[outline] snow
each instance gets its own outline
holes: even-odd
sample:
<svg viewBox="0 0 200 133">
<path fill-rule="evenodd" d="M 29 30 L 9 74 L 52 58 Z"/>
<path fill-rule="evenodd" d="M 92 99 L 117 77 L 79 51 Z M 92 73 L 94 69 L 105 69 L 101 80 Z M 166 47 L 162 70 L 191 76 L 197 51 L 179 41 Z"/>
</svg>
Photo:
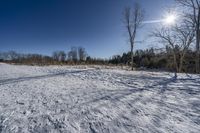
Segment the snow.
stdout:
<svg viewBox="0 0 200 133">
<path fill-rule="evenodd" d="M 0 63 L 0 132 L 21 132 L 37 132 L 41 133 L 45 132 L 58 133 L 56 132 L 82 133 L 127 133 L 154 132 L 164 133 L 168 132 L 185 133 L 200 133 L 200 75 L 195 75 L 180 74 L 177 80 L 172 79 L 173 74 L 166 72 L 129 71 L 115 68 L 108 69 L 104 67 L 78 66 L 80 67 L 70 66 L 44 66 L 46 67 L 12 65 Z"/>
</svg>

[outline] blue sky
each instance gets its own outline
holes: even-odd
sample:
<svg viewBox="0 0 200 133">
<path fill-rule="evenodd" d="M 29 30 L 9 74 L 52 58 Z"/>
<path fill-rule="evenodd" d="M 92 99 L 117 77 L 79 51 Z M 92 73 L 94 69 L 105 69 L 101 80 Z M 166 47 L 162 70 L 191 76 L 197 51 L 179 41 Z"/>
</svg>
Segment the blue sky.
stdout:
<svg viewBox="0 0 200 133">
<path fill-rule="evenodd" d="M 48 55 L 51 55 L 53 51 L 60 50 L 68 51 L 73 46 L 81 46 L 85 47 L 89 55 L 96 57 L 107 58 L 116 54 L 120 54 L 129 50 L 126 34 L 126 30 L 123 25 L 122 20 L 123 16 L 122 15 L 123 9 L 127 6 L 132 6 L 135 0 L 0 0 L 0 51 L 7 51 L 12 50 L 24 53 L 36 53 Z M 137 0 L 145 10 L 145 20 L 154 20 L 162 18 L 166 7 L 171 6 L 174 0 Z M 149 24 L 144 26 L 137 36 L 138 41 L 144 40 L 144 43 L 136 45 L 135 49 L 143 49 L 155 45 L 148 37 L 149 32 L 157 25 L 153 24 Z"/>
</svg>

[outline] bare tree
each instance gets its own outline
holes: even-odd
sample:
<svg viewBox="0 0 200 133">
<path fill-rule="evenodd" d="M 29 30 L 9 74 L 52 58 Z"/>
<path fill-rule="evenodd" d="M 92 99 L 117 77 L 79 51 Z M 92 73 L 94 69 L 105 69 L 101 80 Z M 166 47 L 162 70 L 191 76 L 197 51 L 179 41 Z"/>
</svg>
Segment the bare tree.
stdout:
<svg viewBox="0 0 200 133">
<path fill-rule="evenodd" d="M 0 53 L 0 59 L 7 60 L 14 60 L 19 59 L 21 55 L 18 53 L 14 51 L 10 51 L 6 52 Z"/>
<path fill-rule="evenodd" d="M 187 23 L 183 23 L 180 25 L 176 25 L 173 27 L 169 28 L 165 27 L 160 29 L 161 30 L 155 30 L 157 31 L 153 32 L 153 35 L 161 40 L 161 42 L 165 44 L 170 48 L 172 49 L 173 59 L 174 62 L 173 62 L 175 69 L 175 77 L 177 77 L 177 72 L 181 72 L 183 67 L 183 63 L 185 56 L 186 53 L 188 49 L 192 43 L 195 35 L 194 32 L 193 28 L 191 28 Z"/>
<path fill-rule="evenodd" d="M 52 57 L 54 60 L 59 61 L 59 53 L 60 52 L 56 51 L 54 53 L 53 51 Z"/>
<path fill-rule="evenodd" d="M 68 60 L 75 61 L 79 60 L 78 59 L 78 54 L 77 47 L 71 47 L 71 49 L 68 53 Z"/>
<path fill-rule="evenodd" d="M 126 27 L 128 33 L 129 41 L 131 48 L 131 69 L 133 70 L 134 65 L 133 62 L 133 50 L 136 36 L 137 32 L 141 25 L 144 17 L 144 11 L 143 11 L 138 3 L 135 3 L 133 10 L 132 11 L 130 7 L 127 7 L 124 11 L 124 23 Z"/>
<path fill-rule="evenodd" d="M 190 22 L 190 24 L 194 27 L 195 31 L 196 45 L 196 72 L 199 73 L 200 73 L 200 0 L 175 0 L 184 7 L 183 9 L 188 22 Z"/>
<path fill-rule="evenodd" d="M 66 58 L 66 55 L 64 51 L 59 51 L 59 61 L 64 62 Z"/>
<path fill-rule="evenodd" d="M 19 54 L 14 51 L 10 51 L 6 54 L 8 54 L 8 58 L 11 60 L 13 60 L 18 59 L 19 55 Z"/>
<path fill-rule="evenodd" d="M 57 51 L 53 52 L 53 55 L 52 56 L 54 60 L 64 62 L 66 58 L 66 55 L 64 51 Z"/>
<path fill-rule="evenodd" d="M 86 54 L 85 48 L 81 47 L 79 47 L 78 50 L 79 60 L 82 61 L 86 60 L 87 52 Z"/>
</svg>

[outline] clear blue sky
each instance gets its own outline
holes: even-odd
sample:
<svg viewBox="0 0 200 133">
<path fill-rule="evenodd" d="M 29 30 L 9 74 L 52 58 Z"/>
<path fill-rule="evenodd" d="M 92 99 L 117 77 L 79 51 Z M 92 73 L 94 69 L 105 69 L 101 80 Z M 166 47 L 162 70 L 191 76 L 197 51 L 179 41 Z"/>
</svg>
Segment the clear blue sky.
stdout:
<svg viewBox="0 0 200 133">
<path fill-rule="evenodd" d="M 129 47 L 126 36 L 126 32 L 122 22 L 122 15 L 123 9 L 127 6 L 132 6 L 135 0 L 0 0 L 0 51 L 6 51 L 13 50 L 24 53 L 36 53 L 49 55 L 56 50 L 63 50 L 67 52 L 71 46 L 84 46 L 90 56 L 97 57 L 107 58 L 115 54 L 120 54 L 128 51 Z M 166 6 L 170 6 L 173 2 L 173 0 L 137 0 L 145 10 L 146 14 L 145 20 L 150 20 L 159 19 L 161 18 Z M 136 40 L 145 40 L 145 43 L 141 44 L 137 44 L 136 49 L 143 49 L 149 47 L 151 44 L 147 39 L 149 32 L 155 24 L 148 24 L 141 30 Z"/>
</svg>

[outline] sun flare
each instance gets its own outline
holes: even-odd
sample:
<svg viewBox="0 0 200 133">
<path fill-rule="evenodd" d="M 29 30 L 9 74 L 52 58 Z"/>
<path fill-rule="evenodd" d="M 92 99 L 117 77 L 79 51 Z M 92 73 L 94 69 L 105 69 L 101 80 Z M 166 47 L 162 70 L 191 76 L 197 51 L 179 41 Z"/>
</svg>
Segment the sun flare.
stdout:
<svg viewBox="0 0 200 133">
<path fill-rule="evenodd" d="M 169 25 L 173 25 L 175 23 L 176 19 L 176 15 L 172 14 L 168 15 L 167 15 L 164 21 L 165 23 L 165 24 Z"/>
</svg>

